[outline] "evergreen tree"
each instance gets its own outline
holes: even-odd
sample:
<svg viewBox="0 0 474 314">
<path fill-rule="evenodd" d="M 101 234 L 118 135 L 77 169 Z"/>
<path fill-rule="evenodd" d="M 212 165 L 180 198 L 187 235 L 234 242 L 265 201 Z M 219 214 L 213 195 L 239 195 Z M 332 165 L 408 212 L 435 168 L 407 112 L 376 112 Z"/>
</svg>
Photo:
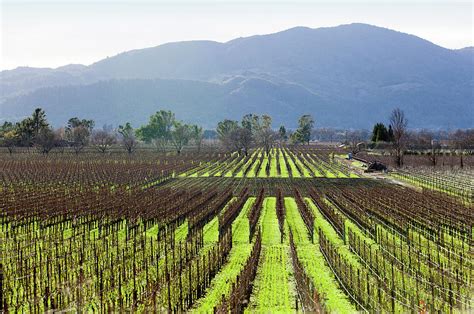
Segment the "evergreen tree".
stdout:
<svg viewBox="0 0 474 314">
<path fill-rule="evenodd" d="M 374 126 L 372 134 L 372 139 L 371 137 L 372 142 L 382 142 L 380 141 L 387 142 L 389 139 L 389 137 L 387 129 L 383 123 L 378 123 L 374 125 Z"/>
<path fill-rule="evenodd" d="M 311 133 L 314 125 L 314 121 L 311 115 L 302 115 L 298 122 L 299 126 L 295 133 L 293 140 L 299 143 L 305 143 L 309 144 L 311 137 Z"/>
<path fill-rule="evenodd" d="M 283 125 L 281 125 L 279 129 L 278 136 L 279 134 L 279 138 L 281 142 L 286 141 L 288 138 L 287 132 L 285 126 Z"/>
<path fill-rule="evenodd" d="M 394 135 L 393 130 L 391 125 L 389 125 L 388 134 L 388 136 L 387 141 L 392 142 L 394 141 Z"/>
</svg>

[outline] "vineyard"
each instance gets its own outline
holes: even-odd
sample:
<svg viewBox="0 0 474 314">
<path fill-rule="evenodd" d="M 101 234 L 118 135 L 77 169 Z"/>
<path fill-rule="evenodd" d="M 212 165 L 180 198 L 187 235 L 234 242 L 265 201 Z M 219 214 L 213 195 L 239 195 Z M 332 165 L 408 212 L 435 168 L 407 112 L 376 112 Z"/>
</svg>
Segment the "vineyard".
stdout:
<svg viewBox="0 0 474 314">
<path fill-rule="evenodd" d="M 419 169 L 415 168 L 408 171 L 399 170 L 393 173 L 392 176 L 419 187 L 439 191 L 460 198 L 464 199 L 470 203 L 474 203 L 474 173 L 472 170 L 442 171 L 435 171 L 428 169 Z"/>
<path fill-rule="evenodd" d="M 50 155 L 0 155 L 0 236 L 1 250 L 0 271 L 1 311 L 7 313 L 36 313 L 50 311 L 87 312 L 177 312 L 218 313 L 333 312 L 342 313 L 365 312 L 419 312 L 464 313 L 473 311 L 473 279 L 474 273 L 472 175 L 425 172 L 413 169 L 395 172 L 391 175 L 409 184 L 401 185 L 363 177 L 337 158 L 332 150 L 302 147 L 290 148 L 272 148 L 268 156 L 263 149 L 254 149 L 247 155 L 215 151 L 177 155 L 146 153 L 130 155 L 116 154 Z"/>
<path fill-rule="evenodd" d="M 358 176 L 342 163 L 337 162 L 331 153 L 323 151 L 296 149 L 291 150 L 286 148 L 278 149 L 274 148 L 268 156 L 265 154 L 263 149 L 258 149 L 247 156 L 243 155 L 233 154 L 227 155 L 217 160 L 211 160 L 203 163 L 197 167 L 181 174 L 180 177 L 224 177 L 247 178 L 316 178 L 320 177 L 329 178 L 357 178 Z"/>
</svg>

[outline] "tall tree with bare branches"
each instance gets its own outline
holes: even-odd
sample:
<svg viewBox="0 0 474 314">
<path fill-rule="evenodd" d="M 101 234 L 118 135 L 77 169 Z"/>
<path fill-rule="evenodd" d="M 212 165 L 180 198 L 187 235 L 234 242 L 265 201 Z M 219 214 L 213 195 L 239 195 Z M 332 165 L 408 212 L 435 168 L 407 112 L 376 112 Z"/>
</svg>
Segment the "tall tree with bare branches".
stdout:
<svg viewBox="0 0 474 314">
<path fill-rule="evenodd" d="M 465 149 L 470 149 L 474 148 L 474 129 L 470 129 L 464 130 L 459 129 L 449 134 L 450 142 L 451 154 L 453 155 L 457 153 L 459 157 L 459 164 L 460 168 L 464 168 L 464 162 L 463 157 Z"/>
<path fill-rule="evenodd" d="M 108 131 L 105 128 L 102 130 L 95 131 L 92 136 L 92 145 L 100 152 L 105 154 L 110 147 L 111 146 L 116 143 L 116 135 Z"/>
<path fill-rule="evenodd" d="M 403 155 L 405 150 L 407 139 L 407 131 L 408 121 L 405 116 L 404 112 L 399 108 L 395 108 L 392 112 L 390 118 L 390 124 L 392 128 L 393 132 L 393 148 L 395 156 L 395 162 L 399 168 L 403 163 Z"/>
<path fill-rule="evenodd" d="M 135 131 L 131 125 L 129 121 L 124 125 L 120 125 L 118 129 L 118 133 L 120 134 L 121 138 L 121 142 L 126 151 L 130 154 L 132 154 L 135 150 L 138 144 L 138 142 L 136 139 L 135 135 Z"/>
<path fill-rule="evenodd" d="M 272 122 L 271 116 L 265 114 L 260 117 L 258 115 L 254 120 L 254 124 L 253 128 L 254 136 L 255 140 L 259 145 L 264 147 L 265 153 L 267 155 L 269 154 L 272 147 L 276 138 L 276 135 L 271 126 Z"/>
</svg>

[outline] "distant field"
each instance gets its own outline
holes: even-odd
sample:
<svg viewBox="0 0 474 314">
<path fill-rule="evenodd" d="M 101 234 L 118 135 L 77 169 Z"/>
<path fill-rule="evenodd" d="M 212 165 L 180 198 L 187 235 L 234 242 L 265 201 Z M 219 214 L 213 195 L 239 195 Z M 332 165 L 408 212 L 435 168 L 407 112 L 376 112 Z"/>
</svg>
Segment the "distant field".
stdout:
<svg viewBox="0 0 474 314">
<path fill-rule="evenodd" d="M 247 156 L 235 154 L 228 158 L 209 162 L 201 165 L 200 167 L 181 174 L 181 177 L 198 177 L 219 176 L 242 178 L 310 178 L 315 177 L 338 178 L 354 178 L 359 177 L 345 165 L 333 157 L 336 156 L 325 151 L 309 150 L 293 150 L 276 148 L 271 150 L 268 155 L 264 153 L 263 149 L 258 149 L 254 151 Z"/>
</svg>

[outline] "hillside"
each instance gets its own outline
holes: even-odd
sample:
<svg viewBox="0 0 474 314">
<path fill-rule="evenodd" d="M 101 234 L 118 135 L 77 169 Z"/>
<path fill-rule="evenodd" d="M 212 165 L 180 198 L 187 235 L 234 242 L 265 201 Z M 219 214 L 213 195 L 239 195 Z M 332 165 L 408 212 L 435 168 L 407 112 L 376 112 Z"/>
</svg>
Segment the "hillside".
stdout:
<svg viewBox="0 0 474 314">
<path fill-rule="evenodd" d="M 213 127 L 222 117 L 236 118 L 247 112 L 270 113 L 278 124 L 283 123 L 294 127 L 296 117 L 304 113 L 313 113 L 319 125 L 346 127 L 366 127 L 387 116 L 393 107 L 398 106 L 405 110 L 413 127 L 469 127 L 474 119 L 473 73 L 474 65 L 472 55 L 466 50 L 451 50 L 440 47 L 415 36 L 364 24 L 352 24 L 335 27 L 314 29 L 299 27 L 273 34 L 240 38 L 224 43 L 208 41 L 178 42 L 122 53 L 87 66 L 74 65 L 53 69 L 20 68 L 1 72 L 0 81 L 1 94 L 0 113 L 2 119 L 16 119 L 27 114 L 36 106 L 47 108 L 49 119 L 60 125 L 70 116 L 79 115 L 114 124 L 129 120 L 134 124 L 143 123 L 152 112 L 162 108 L 174 110 L 179 117 Z"/>
</svg>

